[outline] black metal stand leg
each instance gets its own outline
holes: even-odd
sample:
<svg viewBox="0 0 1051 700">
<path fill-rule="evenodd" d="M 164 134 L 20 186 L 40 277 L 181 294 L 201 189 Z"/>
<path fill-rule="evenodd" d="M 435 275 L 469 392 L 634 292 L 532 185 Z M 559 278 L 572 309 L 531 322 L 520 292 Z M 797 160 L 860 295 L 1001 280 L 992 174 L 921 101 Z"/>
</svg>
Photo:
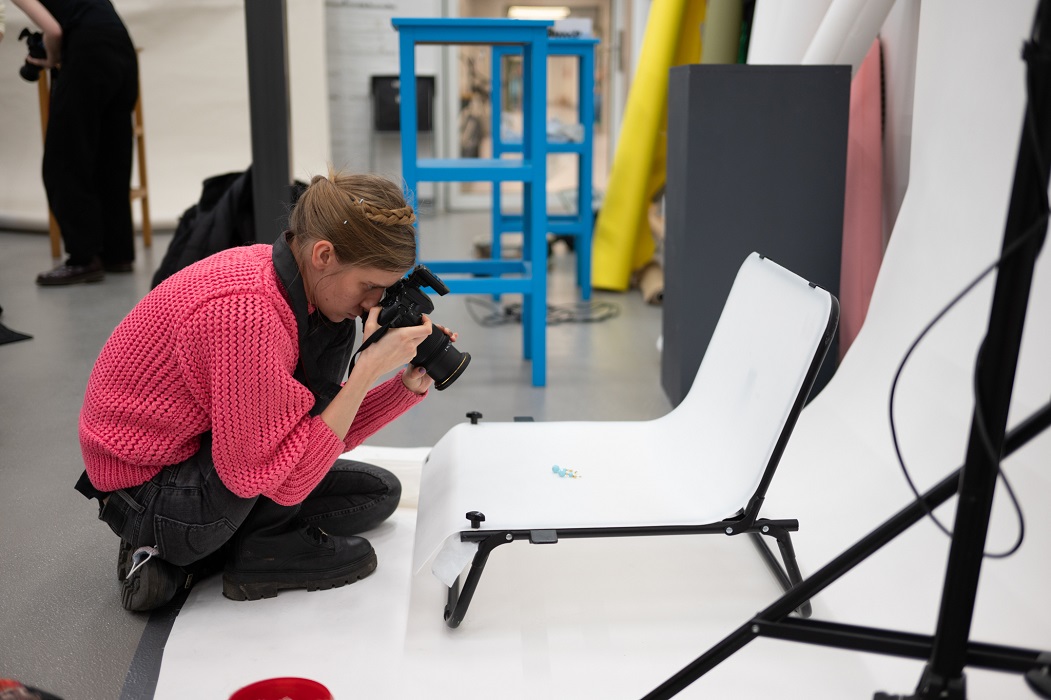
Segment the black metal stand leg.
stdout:
<svg viewBox="0 0 1051 700">
<path fill-rule="evenodd" d="M 802 578 L 789 532 L 778 528 L 770 528 L 764 533 L 749 533 L 753 542 L 771 571 L 777 579 L 783 591 L 787 591 L 801 582 Z M 774 537 L 777 541 L 781 556 L 780 563 L 763 539 L 764 534 Z M 795 609 L 802 618 L 809 618 L 812 614 L 812 606 L 808 599 Z"/>
<path fill-rule="evenodd" d="M 444 619 L 450 628 L 458 627 L 466 613 L 474 594 L 490 553 L 495 547 L 512 540 L 512 535 L 508 533 L 500 533 L 491 536 L 479 543 L 479 548 L 473 560 L 462 590 L 459 590 L 459 576 L 449 589 L 447 603 L 444 612 Z"/>
<path fill-rule="evenodd" d="M 444 613 L 446 624 L 451 628 L 458 627 L 466 613 L 472 599 L 482 572 L 487 561 L 488 553 L 483 554 L 480 550 L 476 555 L 467 576 L 462 592 L 457 592 L 459 585 L 459 577 L 449 589 L 448 601 Z"/>
</svg>

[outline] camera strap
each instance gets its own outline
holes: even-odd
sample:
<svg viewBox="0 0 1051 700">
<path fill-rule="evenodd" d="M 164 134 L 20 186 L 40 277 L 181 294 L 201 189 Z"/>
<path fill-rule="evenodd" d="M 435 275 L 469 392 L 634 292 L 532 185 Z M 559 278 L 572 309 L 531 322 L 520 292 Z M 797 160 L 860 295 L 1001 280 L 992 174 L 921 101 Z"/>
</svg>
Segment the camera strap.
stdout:
<svg viewBox="0 0 1051 700">
<path fill-rule="evenodd" d="M 365 338 L 360 347 L 354 353 L 351 359 L 349 367 L 349 372 L 353 371 L 358 355 L 364 350 L 382 338 L 390 328 L 390 323 L 379 327 L 373 334 Z M 364 337 L 365 317 L 362 317 L 361 319 Z"/>
</svg>

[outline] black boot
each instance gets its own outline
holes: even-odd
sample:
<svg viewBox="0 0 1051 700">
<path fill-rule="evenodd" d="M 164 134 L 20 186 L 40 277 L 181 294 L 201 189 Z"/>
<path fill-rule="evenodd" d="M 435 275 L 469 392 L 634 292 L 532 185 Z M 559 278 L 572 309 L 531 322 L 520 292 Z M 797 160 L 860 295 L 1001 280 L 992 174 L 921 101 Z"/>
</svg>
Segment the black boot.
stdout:
<svg viewBox="0 0 1051 700">
<path fill-rule="evenodd" d="M 180 590 L 191 588 L 193 584 L 223 570 L 228 550 L 225 546 L 205 558 L 184 567 L 179 567 L 161 559 L 157 556 L 152 556 L 129 577 L 135 564 L 133 547 L 122 539 L 118 550 L 118 577 L 122 606 L 129 611 L 143 612 L 153 610 L 171 602 Z"/>
<path fill-rule="evenodd" d="M 310 591 L 328 589 L 352 583 L 371 574 L 377 566 L 376 554 L 368 540 L 354 536 L 330 536 L 318 527 L 305 525 L 298 518 L 299 506 L 283 507 L 262 496 L 235 535 L 223 577 L 223 595 L 234 600 L 254 600 L 276 596 L 279 590 L 304 588 Z"/>
<path fill-rule="evenodd" d="M 122 607 L 130 611 L 141 612 L 153 610 L 171 602 L 180 589 L 191 587 L 192 579 L 182 567 L 178 567 L 155 556 L 151 556 L 129 576 L 135 564 L 133 547 L 121 539 L 118 554 L 118 577 Z"/>
</svg>

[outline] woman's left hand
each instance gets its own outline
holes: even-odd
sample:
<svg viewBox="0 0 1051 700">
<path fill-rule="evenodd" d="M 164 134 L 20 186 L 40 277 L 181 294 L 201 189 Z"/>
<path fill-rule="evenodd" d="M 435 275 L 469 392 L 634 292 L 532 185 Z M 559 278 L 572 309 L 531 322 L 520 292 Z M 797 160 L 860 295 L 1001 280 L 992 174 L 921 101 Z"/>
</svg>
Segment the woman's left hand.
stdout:
<svg viewBox="0 0 1051 700">
<path fill-rule="evenodd" d="M 426 372 L 424 368 L 415 366 L 410 364 L 402 375 L 402 383 L 410 390 L 417 394 L 423 394 L 427 392 L 433 384 L 433 380 Z M 432 321 L 432 325 L 442 331 L 449 338 L 450 342 L 455 342 L 459 334 L 451 330 Z M 429 316 L 423 315 L 424 318 L 429 320 Z"/>
<path fill-rule="evenodd" d="M 432 319 L 432 326 L 439 329 L 449 338 L 450 342 L 455 342 L 458 338 L 458 334 L 450 329 L 439 324 L 434 323 Z"/>
<path fill-rule="evenodd" d="M 417 367 L 410 364 L 402 375 L 402 381 L 405 387 L 417 394 L 425 394 L 433 384 L 433 379 L 428 375 L 423 367 Z"/>
</svg>

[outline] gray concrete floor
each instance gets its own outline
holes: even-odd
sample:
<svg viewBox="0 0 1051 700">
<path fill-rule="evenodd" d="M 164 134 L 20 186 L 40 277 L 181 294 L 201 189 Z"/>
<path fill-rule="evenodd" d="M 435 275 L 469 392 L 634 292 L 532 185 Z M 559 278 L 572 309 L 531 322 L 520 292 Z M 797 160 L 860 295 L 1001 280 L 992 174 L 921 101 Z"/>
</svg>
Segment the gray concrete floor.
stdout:
<svg viewBox="0 0 1051 700">
<path fill-rule="evenodd" d="M 99 350 L 116 324 L 149 291 L 151 278 L 172 236 L 156 233 L 152 249 L 141 248 L 134 273 L 108 276 L 104 283 L 45 289 L 34 284 L 35 275 L 52 265 L 47 238 L 41 234 L 0 231 L 0 323 L 34 338 L 0 346 L 0 677 L 15 678 L 70 700 L 110 700 L 119 697 L 149 615 L 123 611 L 116 591 L 116 538 L 97 520 L 95 507 L 71 488 L 82 469 L 76 425 L 87 378 Z M 647 306 L 637 293 L 595 293 L 594 299 L 616 305 L 620 315 L 600 323 L 574 323 L 549 326 L 547 387 L 531 387 L 529 364 L 521 359 L 522 328 L 516 324 L 485 328 L 473 319 L 467 297 L 453 294 L 436 300 L 435 320 L 460 332 L 457 348 L 472 353 L 472 364 L 459 380 L 374 436 L 369 444 L 399 447 L 431 446 L 471 409 L 494 421 L 529 415 L 539 420 L 644 420 L 665 414 L 671 407 L 659 385 L 660 357 L 655 344 L 661 328 L 661 308 Z M 486 214 L 457 214 L 424 219 L 420 226 L 423 258 L 469 258 L 473 240 L 489 235 Z M 550 265 L 549 303 L 563 306 L 577 301 L 572 254 L 557 248 Z"/>
</svg>

